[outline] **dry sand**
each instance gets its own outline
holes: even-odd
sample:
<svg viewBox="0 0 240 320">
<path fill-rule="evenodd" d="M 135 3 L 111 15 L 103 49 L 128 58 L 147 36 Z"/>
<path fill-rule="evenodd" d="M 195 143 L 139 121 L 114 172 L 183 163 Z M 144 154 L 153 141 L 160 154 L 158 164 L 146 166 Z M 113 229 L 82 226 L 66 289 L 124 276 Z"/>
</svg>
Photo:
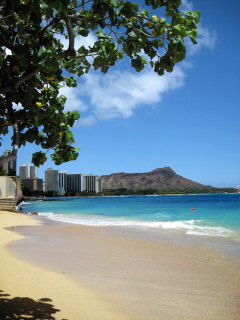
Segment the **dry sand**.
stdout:
<svg viewBox="0 0 240 320">
<path fill-rule="evenodd" d="M 0 211 L 0 319 L 61 319 L 77 319 L 75 320 L 86 319 L 92 320 L 107 319 L 127 319 L 116 313 L 111 305 L 101 300 L 96 294 L 80 285 L 62 274 L 43 269 L 26 262 L 18 259 L 5 248 L 6 245 L 13 241 L 21 239 L 22 237 L 11 231 L 4 229 L 7 227 L 15 227 L 23 225 L 35 225 L 38 223 L 28 216 L 20 214 Z"/>
<path fill-rule="evenodd" d="M 15 231 L 28 234 L 29 238 L 14 242 L 8 242 L 21 238 L 16 233 L 1 229 L 1 260 L 0 289 L 12 296 L 0 298 L 12 301 L 14 297 L 30 297 L 36 305 L 42 297 L 46 299 L 42 301 L 50 310 L 52 318 L 38 317 L 43 319 L 120 319 L 123 314 L 127 319 L 144 320 L 207 319 L 240 320 L 240 260 L 204 246 L 177 245 L 131 238 L 120 234 L 116 235 L 108 228 L 97 228 L 49 223 L 39 226 L 15 228 Z M 17 214 L 1 213 L 1 227 L 31 224 L 36 224 L 36 221 L 26 216 Z M 18 255 L 23 261 L 15 258 L 9 251 Z M 51 299 L 49 308 L 46 298 Z M 62 310 L 55 313 L 54 309 Z M 41 267 L 36 267 L 32 263 Z"/>
</svg>

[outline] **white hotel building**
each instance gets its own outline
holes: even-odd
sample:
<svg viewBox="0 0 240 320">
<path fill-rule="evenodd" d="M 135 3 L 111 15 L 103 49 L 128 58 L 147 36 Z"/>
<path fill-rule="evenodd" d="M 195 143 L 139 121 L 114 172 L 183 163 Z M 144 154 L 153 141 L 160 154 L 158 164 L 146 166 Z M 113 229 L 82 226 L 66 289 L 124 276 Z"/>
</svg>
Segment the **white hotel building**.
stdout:
<svg viewBox="0 0 240 320">
<path fill-rule="evenodd" d="M 21 180 L 26 179 L 30 179 L 37 178 L 38 174 L 38 168 L 35 166 L 31 164 L 25 164 L 27 165 L 23 165 L 19 166 L 19 179 Z"/>
<path fill-rule="evenodd" d="M 102 192 L 102 182 L 100 178 L 98 176 L 81 174 L 68 174 L 67 171 L 61 171 L 58 175 L 58 183 L 55 179 L 55 191 L 56 189 L 56 183 L 57 185 L 59 195 L 63 195 L 67 192 L 73 191 L 80 192 L 88 191 L 89 192 L 98 192 L 96 193 Z M 47 188 L 48 183 L 45 178 L 46 188 L 46 191 L 50 189 Z M 51 171 L 55 171 L 59 172 L 57 170 L 53 170 Z M 45 172 L 45 176 L 46 178 L 46 170 Z"/>
</svg>

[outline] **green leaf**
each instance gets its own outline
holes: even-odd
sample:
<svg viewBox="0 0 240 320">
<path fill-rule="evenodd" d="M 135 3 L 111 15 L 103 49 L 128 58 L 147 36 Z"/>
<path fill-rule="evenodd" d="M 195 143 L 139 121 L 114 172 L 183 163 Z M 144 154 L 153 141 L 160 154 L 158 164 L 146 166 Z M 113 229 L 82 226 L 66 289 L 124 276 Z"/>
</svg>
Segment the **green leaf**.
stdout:
<svg viewBox="0 0 240 320">
<path fill-rule="evenodd" d="M 80 117 L 80 113 L 77 111 L 72 111 L 72 117 L 73 121 L 77 121 Z"/>
<path fill-rule="evenodd" d="M 144 64 L 146 64 L 147 63 L 145 59 L 143 57 L 137 56 L 137 58 L 133 59 L 132 60 L 132 66 L 137 70 L 135 71 L 139 72 L 144 68 Z"/>
<path fill-rule="evenodd" d="M 193 44 L 198 44 L 197 40 L 195 38 L 191 37 L 190 38 Z"/>
<path fill-rule="evenodd" d="M 110 2 L 111 6 L 116 7 L 117 7 L 117 1 L 115 0 L 110 0 Z"/>
<path fill-rule="evenodd" d="M 136 38 L 139 36 L 133 31 L 131 31 L 128 35 L 132 38 Z"/>
<path fill-rule="evenodd" d="M 118 59 L 122 59 L 124 55 L 124 53 L 120 51 L 117 52 L 117 57 Z"/>
<path fill-rule="evenodd" d="M 47 54 L 47 49 L 43 46 L 42 46 L 39 51 L 38 54 L 39 57 L 44 56 Z"/>
<path fill-rule="evenodd" d="M 160 76 L 164 75 L 164 69 L 162 68 L 160 68 L 158 72 L 159 77 Z"/>
<path fill-rule="evenodd" d="M 32 162 L 35 166 L 39 167 L 39 166 L 44 164 L 47 160 L 47 158 L 46 153 L 44 153 L 40 151 L 41 152 L 37 152 L 33 154 L 32 158 Z"/>
<path fill-rule="evenodd" d="M 68 87 L 76 87 L 77 86 L 77 82 L 76 78 L 72 77 L 67 78 L 66 76 L 65 81 Z"/>
<path fill-rule="evenodd" d="M 137 12 L 138 12 L 139 8 L 139 4 L 137 3 L 132 3 L 131 5 L 133 10 Z"/>
<path fill-rule="evenodd" d="M 191 36 L 195 38 L 197 37 L 197 33 L 196 29 L 192 29 L 190 33 Z"/>
<path fill-rule="evenodd" d="M 163 24 L 161 23 L 166 23 L 166 19 L 162 17 L 161 17 L 157 19 L 157 22 Z"/>
<path fill-rule="evenodd" d="M 163 14 L 167 17 L 172 17 L 176 15 L 176 13 L 172 12 L 166 12 Z"/>
<path fill-rule="evenodd" d="M 149 11 L 145 9 L 141 11 L 138 13 L 138 16 L 144 18 L 148 19 L 149 17 Z"/>
<path fill-rule="evenodd" d="M 41 61 L 40 63 L 39 61 L 39 65 L 41 69 L 41 70 L 47 74 L 51 71 L 49 65 L 45 62 L 47 61 Z"/>
<path fill-rule="evenodd" d="M 177 25 L 172 28 L 173 33 L 177 33 L 178 34 L 182 37 L 186 37 L 187 35 L 186 28 L 184 26 L 180 25 Z"/>
<path fill-rule="evenodd" d="M 196 10 L 193 14 L 194 15 L 192 15 L 195 22 L 195 23 L 199 23 L 200 21 L 200 11 Z"/>
</svg>

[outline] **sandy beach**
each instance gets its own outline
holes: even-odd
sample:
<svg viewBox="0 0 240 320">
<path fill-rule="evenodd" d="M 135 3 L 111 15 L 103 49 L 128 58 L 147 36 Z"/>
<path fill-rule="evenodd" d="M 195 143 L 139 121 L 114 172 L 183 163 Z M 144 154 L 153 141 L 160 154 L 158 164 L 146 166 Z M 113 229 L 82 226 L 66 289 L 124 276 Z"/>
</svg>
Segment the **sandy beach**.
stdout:
<svg viewBox="0 0 240 320">
<path fill-rule="evenodd" d="M 146 240 L 127 236 L 123 232 L 115 234 L 111 228 L 87 227 L 49 222 L 41 223 L 31 217 L 14 213 L 0 212 L 1 243 L 0 296 L 0 314 L 7 315 L 12 310 L 19 315 L 25 312 L 35 312 L 34 307 L 42 313 L 31 319 L 108 319 L 159 320 L 164 319 L 219 319 L 238 320 L 240 312 L 240 260 L 204 245 L 180 245 Z M 5 227 L 14 227 L 6 231 Z"/>
<path fill-rule="evenodd" d="M 13 232 L 17 226 L 29 226 L 38 225 L 37 221 L 26 215 L 0 211 L 0 288 L 0 319 L 77 319 L 128 319 L 118 314 L 117 314 L 111 305 L 102 300 L 94 293 L 78 283 L 63 274 L 44 269 L 22 260 L 18 259 L 6 249 L 6 245 L 15 241 L 24 238 Z M 9 226 L 12 231 L 6 230 Z"/>
</svg>

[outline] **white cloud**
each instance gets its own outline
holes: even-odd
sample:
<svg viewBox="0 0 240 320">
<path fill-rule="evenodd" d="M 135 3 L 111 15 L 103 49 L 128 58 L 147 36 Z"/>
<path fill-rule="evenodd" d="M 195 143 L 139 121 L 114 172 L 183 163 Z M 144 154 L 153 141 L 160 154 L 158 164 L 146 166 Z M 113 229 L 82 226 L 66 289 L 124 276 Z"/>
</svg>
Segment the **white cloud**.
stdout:
<svg viewBox="0 0 240 320">
<path fill-rule="evenodd" d="M 204 26 L 200 23 L 197 27 L 197 34 L 198 34 L 197 38 L 198 44 L 194 45 L 192 43 L 190 39 L 187 39 L 186 41 L 187 51 L 188 55 L 192 56 L 198 54 L 202 49 L 207 48 L 211 50 L 213 50 L 214 49 L 216 45 L 217 35 L 215 31 L 214 30 L 210 30 L 206 27 Z"/>
<path fill-rule="evenodd" d="M 120 117 L 127 118 L 132 116 L 137 107 L 143 104 L 155 107 L 153 106 L 161 101 L 164 93 L 181 87 L 184 83 L 184 72 L 177 66 L 171 74 L 168 73 L 161 77 L 160 77 L 148 68 L 140 73 L 134 73 L 127 71 L 120 72 L 119 70 L 113 71 L 108 76 L 100 76 L 99 74 L 91 72 L 85 79 L 85 84 L 81 84 L 81 88 L 79 92 L 79 99 L 80 96 L 88 98 L 92 113 L 100 120 L 105 119 L 111 119 Z M 89 122 L 91 125 L 93 122 Z"/>
<path fill-rule="evenodd" d="M 6 48 L 6 55 L 12 55 L 12 51 L 10 49 Z"/>
<path fill-rule="evenodd" d="M 200 48 L 200 49 L 205 46 L 206 47 L 211 48 L 209 49 L 214 49 L 216 44 L 217 36 L 215 31 L 214 30 L 210 31 L 207 27 L 205 27 L 200 24 L 198 27 L 198 45 Z"/>
<path fill-rule="evenodd" d="M 75 50 L 77 50 L 82 46 L 84 46 L 87 50 L 90 46 L 91 48 L 98 39 L 95 34 L 94 32 L 90 32 L 87 37 L 82 37 L 84 36 L 77 35 L 74 40 L 74 46 Z M 64 35 L 56 35 L 55 37 L 60 40 L 64 47 L 62 48 L 65 50 L 67 50 L 69 45 L 69 39 L 66 39 Z M 92 63 L 93 59 L 90 55 L 87 59 L 90 63 Z"/>
<path fill-rule="evenodd" d="M 78 124 L 81 126 L 89 126 L 95 123 L 96 121 L 95 117 L 92 115 L 89 116 L 81 118 L 83 117 L 81 117 L 79 121 L 78 119 Z"/>
<path fill-rule="evenodd" d="M 191 11 L 193 10 L 193 3 L 190 1 L 186 0 L 182 0 L 182 4 L 183 8 L 181 9 Z"/>
<path fill-rule="evenodd" d="M 209 28 L 205 26 L 203 26 L 201 22 L 197 25 L 197 35 L 198 33 L 197 39 L 198 43 L 197 45 L 193 45 L 190 39 L 188 38 L 185 40 L 187 48 L 187 51 L 188 55 L 192 56 L 199 53 L 203 48 L 207 48 L 212 50 L 215 48 L 217 37 L 215 30 L 209 30 Z M 195 10 L 192 2 L 187 0 L 182 0 L 182 10 L 193 11 Z"/>
<path fill-rule="evenodd" d="M 75 41 L 74 46 L 76 50 L 80 48 L 83 44 L 86 48 L 93 46 L 93 45 L 97 39 L 97 38 L 93 32 L 90 32 L 87 37 L 85 37 L 77 35 L 74 40 Z M 67 50 L 69 44 L 69 40 L 64 37 L 66 36 L 60 35 L 56 35 L 56 38 L 59 39 L 64 46 L 64 50 Z"/>
<path fill-rule="evenodd" d="M 85 111 L 88 109 L 87 105 L 84 104 L 79 97 L 78 94 L 77 88 L 69 87 L 64 87 L 59 90 L 59 94 L 61 94 L 68 98 L 65 104 L 65 111 L 70 111 L 77 110 L 81 112 L 81 111 Z"/>
<path fill-rule="evenodd" d="M 13 102 L 12 106 L 14 110 L 18 110 L 16 111 L 20 110 L 24 109 L 23 108 L 21 104 L 21 103 L 16 104 L 16 103 Z"/>
</svg>

